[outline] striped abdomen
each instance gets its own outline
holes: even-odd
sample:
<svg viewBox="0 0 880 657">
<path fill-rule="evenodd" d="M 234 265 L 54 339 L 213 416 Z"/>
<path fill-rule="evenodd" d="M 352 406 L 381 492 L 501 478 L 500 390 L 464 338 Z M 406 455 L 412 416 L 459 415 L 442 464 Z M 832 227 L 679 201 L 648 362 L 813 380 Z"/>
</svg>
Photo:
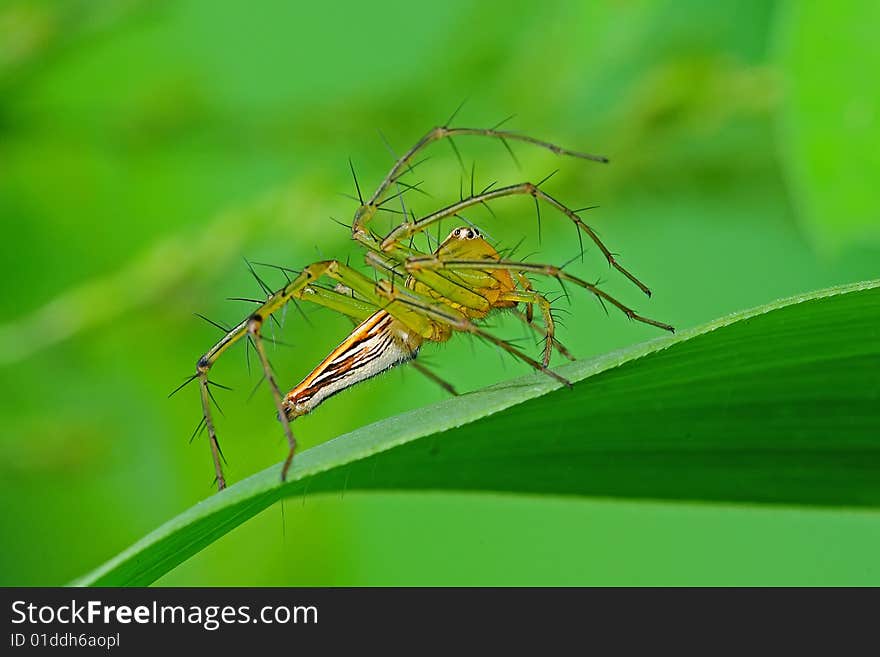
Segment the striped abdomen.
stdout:
<svg viewBox="0 0 880 657">
<path fill-rule="evenodd" d="M 370 378 L 398 364 L 414 359 L 423 339 L 384 311 L 379 311 L 365 320 L 302 381 L 286 395 L 283 405 L 289 420 L 308 413 L 329 397 L 355 384 Z"/>
</svg>

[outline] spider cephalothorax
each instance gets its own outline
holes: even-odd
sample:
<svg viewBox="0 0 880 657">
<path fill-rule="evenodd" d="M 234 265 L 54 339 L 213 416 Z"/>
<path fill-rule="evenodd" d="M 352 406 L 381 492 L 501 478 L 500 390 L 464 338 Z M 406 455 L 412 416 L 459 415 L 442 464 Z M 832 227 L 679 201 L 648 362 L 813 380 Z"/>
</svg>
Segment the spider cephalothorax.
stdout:
<svg viewBox="0 0 880 657">
<path fill-rule="evenodd" d="M 382 205 L 412 187 L 401 181 L 416 154 L 435 141 L 455 136 L 474 135 L 529 143 L 562 155 L 602 162 L 605 158 L 572 151 L 516 133 L 491 129 L 451 128 L 443 126 L 431 130 L 399 159 L 370 198 L 361 200 L 352 223 L 352 237 L 366 249 L 365 262 L 385 277 L 378 281 L 337 260 L 324 260 L 304 267 L 283 287 L 272 294 L 198 360 L 196 372 L 189 380 L 199 380 L 204 425 L 207 429 L 219 489 L 226 486 L 211 411 L 208 371 L 230 345 L 245 337 L 251 340 L 257 352 L 290 448 L 281 472 L 282 480 L 290 467 L 296 446 L 290 422 L 310 412 L 330 396 L 403 362 L 414 361 L 424 342 L 445 342 L 458 332 L 477 336 L 495 345 L 534 368 L 568 385 L 568 381 L 548 368 L 553 350 L 572 358 L 556 338 L 551 302 L 533 288 L 528 276 L 545 276 L 578 285 L 634 320 L 672 331 L 670 325 L 641 316 L 600 288 L 553 265 L 527 263 L 502 257 L 473 224 L 454 228 L 432 253 L 419 252 L 412 244 L 413 236 L 476 205 L 486 205 L 499 198 L 524 194 L 559 211 L 597 246 L 609 263 L 650 297 L 650 289 L 620 264 L 578 213 L 544 192 L 539 184 L 528 182 L 487 189 L 421 217 L 410 217 L 383 237 L 372 231 L 371 222 Z M 336 310 L 359 322 L 354 331 L 290 392 L 283 396 L 268 360 L 261 335 L 262 324 L 290 301 L 305 301 Z M 491 313 L 503 309 L 513 313 L 545 340 L 540 362 L 484 329 L 479 323 Z M 451 387 L 416 362 L 413 366 L 451 391 Z M 337 282 L 332 289 L 319 283 L 325 278 Z M 542 319 L 541 326 L 533 321 L 536 306 Z M 403 186 L 403 190 L 391 195 L 390 190 Z"/>
</svg>

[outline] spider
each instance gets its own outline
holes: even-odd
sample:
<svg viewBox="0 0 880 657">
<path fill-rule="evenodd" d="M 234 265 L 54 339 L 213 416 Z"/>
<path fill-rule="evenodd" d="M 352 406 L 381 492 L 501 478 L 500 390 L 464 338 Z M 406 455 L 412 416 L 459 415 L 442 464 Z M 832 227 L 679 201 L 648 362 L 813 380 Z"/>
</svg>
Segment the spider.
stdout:
<svg viewBox="0 0 880 657">
<path fill-rule="evenodd" d="M 435 142 L 453 137 L 476 136 L 498 139 L 509 148 L 508 141 L 522 142 L 566 156 L 607 164 L 608 158 L 570 150 L 520 133 L 496 129 L 448 127 L 448 122 L 429 131 L 398 159 L 372 195 L 365 201 L 355 176 L 359 204 L 351 225 L 351 237 L 365 249 L 365 263 L 385 277 L 377 281 L 336 259 L 321 260 L 293 272 L 286 285 L 273 292 L 266 287 L 267 299 L 197 360 L 196 372 L 182 384 L 198 379 L 203 413 L 196 434 L 206 427 L 219 491 L 226 486 L 211 407 L 209 370 L 227 349 L 242 338 L 250 340 L 255 348 L 290 449 L 280 472 L 284 481 L 297 448 L 291 425 L 295 419 L 312 411 L 330 396 L 403 363 L 414 360 L 424 342 L 445 342 L 458 332 L 472 335 L 492 343 L 536 370 L 570 387 L 565 378 L 548 368 L 553 349 L 571 360 L 571 355 L 556 338 L 551 302 L 531 286 L 529 276 L 548 277 L 575 284 L 634 320 L 672 332 L 673 326 L 642 316 L 595 285 L 552 265 L 528 263 L 502 257 L 473 223 L 454 228 L 433 252 L 425 253 L 413 247 L 414 236 L 477 205 L 486 205 L 499 198 L 519 195 L 532 197 L 540 213 L 540 204 L 552 206 L 577 227 L 579 241 L 585 233 L 613 267 L 650 297 L 651 290 L 621 264 L 577 212 L 543 191 L 538 183 L 526 182 L 500 187 L 493 185 L 421 217 L 404 212 L 405 220 L 382 237 L 370 225 L 383 205 L 414 187 L 400 180 L 414 166 L 412 158 Z M 265 321 L 291 301 L 312 303 L 337 311 L 359 322 L 352 332 L 291 391 L 283 395 L 268 359 L 261 331 Z M 540 362 L 481 327 L 481 321 L 493 312 L 507 309 L 545 339 Z M 417 369 L 453 392 L 451 387 L 419 364 Z M 536 306 L 544 326 L 533 323 Z M 326 278 L 336 282 L 333 288 L 321 284 Z"/>
</svg>

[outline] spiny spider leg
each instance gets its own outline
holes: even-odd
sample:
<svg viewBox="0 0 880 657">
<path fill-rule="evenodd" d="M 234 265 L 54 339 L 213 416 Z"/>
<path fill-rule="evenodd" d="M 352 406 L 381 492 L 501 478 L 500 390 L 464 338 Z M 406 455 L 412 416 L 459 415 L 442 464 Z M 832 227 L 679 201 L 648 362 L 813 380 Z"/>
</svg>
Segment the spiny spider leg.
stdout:
<svg viewBox="0 0 880 657">
<path fill-rule="evenodd" d="M 407 262 L 411 260 L 419 263 L 423 257 L 433 258 L 437 256 L 425 256 L 406 249 L 406 258 L 399 262 L 395 261 L 404 253 L 397 253 L 380 255 L 375 252 L 367 252 L 366 262 L 381 272 L 394 270 L 399 264 L 409 276 L 436 291 L 441 291 L 444 297 L 457 303 L 466 308 L 479 311 L 488 311 L 491 307 L 486 298 L 471 291 L 466 281 L 457 281 L 464 272 L 453 272 L 448 267 L 441 271 L 445 274 L 458 274 L 453 276 L 440 276 L 440 272 L 418 267 L 407 268 Z M 526 315 L 513 311 L 531 330 L 550 340 L 551 344 L 567 359 L 575 360 L 569 350 L 552 335 L 548 337 L 547 331 L 535 325 L 532 320 L 533 301 L 542 305 L 531 297 L 527 299 L 507 299 L 507 300 L 526 303 Z M 521 272 L 516 272 L 517 279 L 526 293 L 533 292 L 530 282 Z M 547 322 L 548 315 L 544 315 Z M 476 282 L 471 280 L 472 285 Z"/>
<path fill-rule="evenodd" d="M 532 291 L 531 281 L 521 272 L 514 272 L 518 282 L 522 288 L 527 291 Z M 531 323 L 533 319 L 534 308 L 534 304 L 528 304 L 527 306 L 526 315 L 527 323 Z"/>
<path fill-rule="evenodd" d="M 538 333 L 543 335 L 545 340 L 550 342 L 562 356 L 571 361 L 575 360 L 574 356 L 570 353 L 566 347 L 552 335 L 548 334 L 547 330 L 533 325 L 534 303 L 528 303 L 526 307 L 526 313 L 524 314 L 514 311 L 524 323 Z M 521 288 L 528 292 L 534 292 L 531 282 L 522 272 L 513 272 Z M 546 312 L 545 318 L 545 323 L 548 315 L 553 322 L 552 307 L 548 306 L 546 310 L 542 307 L 542 312 Z"/>
<path fill-rule="evenodd" d="M 197 373 L 206 373 L 223 352 L 248 333 L 251 318 L 258 316 L 264 321 L 293 299 L 310 300 L 304 291 L 309 284 L 317 281 L 320 277 L 325 276 L 343 283 L 354 290 L 363 298 L 372 301 L 379 300 L 375 293 L 376 282 L 337 260 L 325 260 L 308 265 L 291 281 L 268 297 L 265 302 L 248 317 L 234 327 L 206 353 L 197 362 Z M 400 312 L 407 313 L 407 309 L 403 308 Z M 313 293 L 320 288 L 313 288 Z"/>
<path fill-rule="evenodd" d="M 411 222 L 403 223 L 389 233 L 379 244 L 379 248 L 385 252 L 393 251 L 416 234 L 444 219 L 454 216 L 466 209 L 499 198 L 521 195 L 528 195 L 545 202 L 556 208 L 566 216 L 581 230 L 585 232 L 600 250 L 610 266 L 616 269 L 643 291 L 647 296 L 651 296 L 651 290 L 633 274 L 620 264 L 598 236 L 575 212 L 559 201 L 544 192 L 535 183 L 525 182 L 495 189 L 469 197 Z"/>
<path fill-rule="evenodd" d="M 284 467 L 285 472 L 289 466 L 289 460 L 293 457 L 296 447 L 296 441 L 291 428 L 290 422 L 285 413 L 282 403 L 282 394 L 276 382 L 274 374 L 266 353 L 260 331 L 264 320 L 260 315 L 254 313 L 248 321 L 248 332 L 252 339 L 263 369 L 265 378 L 269 384 L 280 422 L 282 423 L 283 429 L 289 445 L 289 455 Z"/>
<path fill-rule="evenodd" d="M 442 290 L 443 296 L 465 308 L 487 313 L 491 309 L 491 305 L 485 297 L 473 291 L 468 287 L 456 281 L 453 277 L 441 276 L 438 272 L 427 270 L 412 271 L 401 274 L 398 269 L 405 264 L 405 259 L 400 259 L 400 254 L 381 254 L 370 251 L 365 256 L 365 262 L 381 273 L 394 272 L 404 278 L 408 275 L 432 289 L 438 291 Z M 421 257 L 421 254 L 409 257 Z"/>
<path fill-rule="evenodd" d="M 459 394 L 453 385 L 449 383 L 423 364 L 415 360 L 410 362 L 410 366 L 427 378 L 442 388 L 448 393 L 453 396 L 458 396 Z"/>
<path fill-rule="evenodd" d="M 203 411 L 203 418 L 208 432 L 210 448 L 215 469 L 215 478 L 219 491 L 226 487 L 226 483 L 223 473 L 220 450 L 217 439 L 210 407 L 210 392 L 208 388 L 208 372 L 207 368 L 202 371 L 200 367 L 198 372 L 198 376 L 200 395 Z"/>
<path fill-rule="evenodd" d="M 528 318 L 526 314 L 516 310 L 512 310 L 511 313 L 533 331 L 544 337 L 544 339 L 549 339 L 547 332 L 541 327 L 536 325 Z M 564 357 L 570 361 L 576 360 L 573 355 L 557 338 L 553 337 L 551 340 L 555 349 Z"/>
<path fill-rule="evenodd" d="M 209 370 L 220 356 L 232 345 L 247 335 L 256 336 L 252 333 L 255 320 L 260 324 L 293 299 L 310 300 L 312 295 L 329 296 L 318 292 L 319 288 L 309 286 L 323 276 L 339 281 L 356 292 L 360 297 L 383 309 L 420 335 L 432 336 L 436 332 L 435 323 L 428 319 L 420 312 L 415 312 L 406 305 L 386 301 L 377 292 L 377 284 L 365 275 L 336 260 L 328 260 L 314 263 L 306 267 L 292 280 L 268 297 L 266 301 L 247 318 L 234 327 L 197 361 L 196 373 L 200 386 L 203 415 L 205 419 L 219 490 L 225 487 L 220 452 L 210 406 L 211 400 L 208 377 Z M 461 315 L 451 308 L 447 311 L 454 320 Z M 292 431 L 287 439 L 292 442 Z M 269 372 L 265 363 L 264 372 Z M 312 292 L 306 293 L 306 288 Z"/>
<path fill-rule="evenodd" d="M 520 303 L 527 303 L 529 308 L 533 305 L 538 305 L 542 312 L 546 336 L 543 353 L 542 363 L 544 367 L 548 367 L 550 362 L 552 351 L 554 345 L 555 329 L 555 322 L 552 315 L 550 302 L 541 294 L 532 290 L 527 291 L 514 291 L 503 294 L 500 298 L 507 301 L 512 301 Z"/>
<path fill-rule="evenodd" d="M 367 205 L 375 205 L 381 200 L 415 155 L 432 143 L 441 139 L 459 136 L 479 136 L 507 140 L 523 142 L 548 150 L 558 155 L 562 155 L 604 163 L 609 162 L 606 157 L 576 151 L 564 148 L 552 143 L 514 132 L 494 129 L 472 128 L 450 128 L 446 126 L 438 126 L 427 133 L 402 156 L 396 162 L 369 200 Z"/>
<path fill-rule="evenodd" d="M 657 327 L 673 333 L 675 328 L 668 324 L 642 316 L 594 284 L 567 273 L 560 268 L 552 265 L 545 265 L 503 260 L 444 260 L 431 255 L 419 258 L 411 258 L 407 260 L 406 267 L 411 270 L 426 269 L 434 269 L 438 270 L 447 268 L 480 270 L 484 271 L 495 270 L 523 271 L 555 278 L 559 280 L 569 281 L 587 290 L 600 299 L 609 302 L 631 319 L 643 323 Z"/>
<path fill-rule="evenodd" d="M 556 154 L 603 163 L 609 162 L 606 157 L 566 149 L 552 143 L 514 132 L 494 129 L 470 128 L 451 128 L 447 126 L 438 126 L 427 133 L 396 161 L 384 179 L 366 203 L 362 203 L 356 212 L 352 225 L 352 237 L 370 248 L 375 248 L 376 238 L 369 229 L 368 224 L 375 216 L 379 206 L 391 188 L 405 172 L 410 170 L 412 158 L 432 143 L 447 138 L 458 136 L 479 136 L 498 139 L 509 149 L 507 140 L 523 142 L 548 150 Z"/>
<path fill-rule="evenodd" d="M 411 277 L 425 284 L 433 290 L 442 292 L 443 296 L 469 309 L 481 311 L 490 309 L 490 305 L 486 298 L 471 291 L 466 285 L 456 282 L 455 277 L 441 277 L 438 272 L 433 271 L 429 268 L 413 267 L 407 266 L 409 262 L 421 263 L 423 258 L 433 259 L 438 256 L 412 255 L 413 251 L 407 250 L 407 257 L 400 263 Z M 534 325 L 531 316 L 533 304 L 543 305 L 533 297 L 527 298 L 510 298 L 505 300 L 527 303 L 527 310 L 524 316 L 520 313 L 521 320 L 532 330 L 544 336 L 562 355 L 570 360 L 575 360 L 570 352 L 552 335 L 548 335 L 547 330 Z M 397 263 L 393 260 L 401 254 L 390 254 L 380 255 L 374 252 L 367 252 L 365 261 L 380 271 L 387 271 L 393 269 Z M 516 272 L 517 277 L 526 294 L 533 292 L 530 282 L 521 272 Z M 548 306 L 545 313 L 542 305 L 545 322 L 554 323 Z M 447 268 L 442 268 L 443 272 L 456 273 Z M 473 267 L 472 271 L 480 268 Z M 460 275 L 464 272 L 456 272 Z"/>
<path fill-rule="evenodd" d="M 516 358 L 565 385 L 571 388 L 571 382 L 513 346 L 509 342 L 497 337 L 482 329 L 462 315 L 456 317 L 447 312 L 447 308 L 440 309 L 435 304 L 429 304 L 417 299 L 412 292 L 395 286 L 381 285 L 381 281 L 379 287 L 380 293 L 390 300 L 399 302 L 419 310 L 434 321 L 455 331 L 469 333 L 494 344 Z"/>
</svg>

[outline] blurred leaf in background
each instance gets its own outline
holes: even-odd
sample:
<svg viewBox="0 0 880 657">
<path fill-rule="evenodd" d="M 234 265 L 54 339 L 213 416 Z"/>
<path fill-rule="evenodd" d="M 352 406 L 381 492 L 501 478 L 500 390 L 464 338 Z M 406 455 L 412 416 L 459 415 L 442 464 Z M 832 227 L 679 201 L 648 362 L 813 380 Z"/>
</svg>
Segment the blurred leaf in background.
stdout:
<svg viewBox="0 0 880 657">
<path fill-rule="evenodd" d="M 876 77 L 880 64 L 874 28 L 880 20 L 880 5 L 870 0 L 857 0 L 840 6 L 823 3 L 790 3 L 781 14 L 778 44 L 780 71 L 783 77 L 785 104 L 780 114 L 782 163 L 791 183 L 796 208 L 820 251 L 835 251 L 865 242 L 876 246 L 880 241 L 880 216 L 871 182 L 880 178 L 880 89 Z"/>
<path fill-rule="evenodd" d="M 656 297 L 646 303 L 591 250 L 574 272 L 607 280 L 607 289 L 681 328 L 799 292 L 877 276 L 880 248 L 869 201 L 876 170 L 878 67 L 869 65 L 872 2 L 814 6 L 767 2 L 548 2 L 515 8 L 501 2 L 322 6 L 284 2 L 12 2 L 0 5 L 0 251 L 7 270 L 0 299 L 0 536 L 0 583 L 59 584 L 80 575 L 210 492 L 210 464 L 205 444 L 185 444 L 199 417 L 195 390 L 165 400 L 219 333 L 193 316 L 194 311 L 226 323 L 240 319 L 248 306 L 223 299 L 259 293 L 240 258 L 298 267 L 322 256 L 362 257 L 330 215 L 346 222 L 354 210 L 347 157 L 353 158 L 362 186 L 375 185 L 393 161 L 377 130 L 400 152 L 469 97 L 457 122 L 486 127 L 515 112 L 509 127 L 612 158 L 610 167 L 568 162 L 517 146 L 518 167 L 498 144 L 463 141 L 458 145 L 482 184 L 540 178 L 561 167 L 546 189 L 574 206 L 597 205 L 589 220 L 625 263 L 652 286 Z M 360 493 L 287 502 L 286 535 L 276 506 L 160 580 L 164 584 L 556 583 L 759 582 L 770 573 L 789 583 L 852 583 L 880 577 L 852 555 L 880 550 L 876 513 L 574 500 L 491 495 Z M 264 389 L 247 401 L 256 380 L 239 349 L 221 360 L 215 376 L 236 391 L 221 398 L 220 436 L 235 480 L 281 459 L 283 440 Z M 351 390 L 299 422 L 300 441 L 308 447 L 374 420 L 443 398 L 436 387 L 403 369 Z M 524 239 L 534 261 L 564 262 L 576 255 L 569 225 L 546 216 L 539 244 L 532 205 L 512 200 L 472 218 L 505 245 Z M 271 354 L 283 385 L 293 384 L 351 328 L 346 319 L 316 310 L 309 324 L 291 312 L 278 336 L 293 345 Z M 653 337 L 652 331 L 606 315 L 589 299 L 574 299 L 561 338 L 583 358 Z M 467 391 L 523 372 L 489 349 L 464 339 L 422 354 L 445 377 Z M 411 198 L 412 209 L 423 213 L 457 196 L 462 176 L 454 154 L 441 143 L 424 167 L 431 198 Z M 501 321 L 498 332 L 520 338 L 519 328 Z"/>
</svg>

